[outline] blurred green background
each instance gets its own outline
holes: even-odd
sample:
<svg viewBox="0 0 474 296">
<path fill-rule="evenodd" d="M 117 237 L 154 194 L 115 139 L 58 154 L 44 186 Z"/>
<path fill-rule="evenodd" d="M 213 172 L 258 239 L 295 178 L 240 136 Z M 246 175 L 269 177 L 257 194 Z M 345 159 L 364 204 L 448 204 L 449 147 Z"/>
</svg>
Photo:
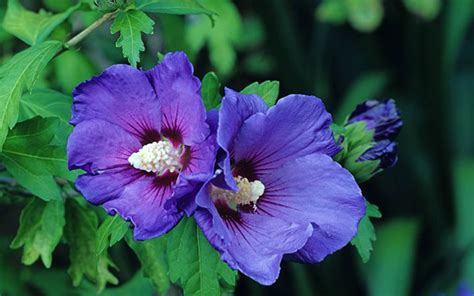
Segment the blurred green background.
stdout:
<svg viewBox="0 0 474 296">
<path fill-rule="evenodd" d="M 377 238 L 371 260 L 364 265 L 351 245 L 326 259 L 323 263 L 313 266 L 284 263 L 278 283 L 270 287 L 262 287 L 241 275 L 235 295 L 433 295 L 438 292 L 450 294 L 461 281 L 474 288 L 474 22 L 474 0 L 328 0 L 324 1 L 310 0 L 201 0 L 202 4 L 220 14 L 214 27 L 206 16 L 188 16 L 154 15 L 156 33 L 145 36 L 146 51 L 142 56 L 141 68 L 148 69 L 158 62 L 158 53 L 179 50 L 185 51 L 194 62 L 196 74 L 201 78 L 209 71 L 215 71 L 224 85 L 239 90 L 252 82 L 271 79 L 280 81 L 280 97 L 293 93 L 311 94 L 322 98 L 337 123 L 342 123 L 357 103 L 369 98 L 394 98 L 402 112 L 404 124 L 399 140 L 400 153 L 397 165 L 362 185 L 363 192 L 369 201 L 379 206 L 384 217 L 375 221 Z M 86 282 L 74 290 L 66 271 L 68 264 L 67 248 L 60 244 L 54 254 L 54 266 L 48 270 L 38 262 L 29 267 L 21 265 L 21 251 L 8 248 L 18 228 L 19 213 L 26 202 L 20 198 L 0 205 L 0 286 L 10 295 L 95 295 L 95 288 Z M 92 34 L 80 45 L 81 51 L 70 51 L 57 58 L 40 77 L 38 86 L 50 87 L 69 95 L 76 84 L 91 77 L 112 64 L 125 63 L 120 49 L 114 46 L 116 36 L 110 34 L 108 24 Z M 150 285 L 136 270 L 140 267 L 136 257 L 123 242 L 112 248 L 110 252 L 119 269 L 116 273 L 123 285 L 106 289 L 103 295 L 145 295 L 153 293 Z M 97 18 L 96 12 L 79 12 L 53 32 L 53 39 L 68 40 L 67 32 L 80 30 Z M 0 62 L 27 46 L 0 28 Z M 21 3 L 35 11 L 42 7 L 54 12 L 63 11 L 76 1 L 70 0 L 28 0 Z M 6 0 L 0 0 L 0 20 L 5 12 Z"/>
</svg>

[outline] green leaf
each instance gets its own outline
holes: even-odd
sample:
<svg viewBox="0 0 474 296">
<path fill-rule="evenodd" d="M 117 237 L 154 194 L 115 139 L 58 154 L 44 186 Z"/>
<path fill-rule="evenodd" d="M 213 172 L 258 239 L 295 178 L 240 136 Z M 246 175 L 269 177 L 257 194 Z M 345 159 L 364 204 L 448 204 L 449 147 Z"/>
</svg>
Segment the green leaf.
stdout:
<svg viewBox="0 0 474 296">
<path fill-rule="evenodd" d="M 214 72 L 208 72 L 204 77 L 202 81 L 201 93 L 206 109 L 209 110 L 217 107 L 220 103 L 222 95 L 219 93 L 220 85 L 218 78 Z"/>
<path fill-rule="evenodd" d="M 52 117 L 57 117 L 60 122 L 53 141 L 52 144 L 65 145 L 68 137 L 72 131 L 72 127 L 69 123 L 69 119 L 71 118 L 71 112 L 72 98 L 69 96 L 51 89 L 35 89 L 32 93 L 23 95 L 20 102 L 20 109 L 18 121 L 20 122 L 39 116 L 43 118 Z"/>
<path fill-rule="evenodd" d="M 14 35 L 29 45 L 33 45 L 45 41 L 52 31 L 62 23 L 74 12 L 81 6 L 79 4 L 69 8 L 69 9 L 62 13 L 56 14 L 55 15 L 41 10 L 38 14 L 27 10 L 22 7 L 18 0 L 8 0 L 8 8 L 3 22 L 3 26 L 6 31 Z"/>
<path fill-rule="evenodd" d="M 74 182 L 77 173 L 69 172 L 67 165 L 66 152 L 66 145 L 58 145 L 51 143 L 57 135 L 59 124 L 59 119 L 55 118 L 49 118 L 43 119 L 35 116 L 35 118 L 19 123 L 9 134 L 5 142 L 3 151 L 0 154 L 0 158 L 4 163 L 8 170 L 20 184 L 39 197 L 45 200 L 59 200 L 61 197 L 59 190 L 52 176 L 62 177 Z"/>
<path fill-rule="evenodd" d="M 154 21 L 142 11 L 134 10 L 130 10 L 128 11 L 123 11 L 119 13 L 112 24 L 111 29 L 112 34 L 120 32 L 120 36 L 116 43 L 116 47 L 122 47 L 123 56 L 128 58 L 129 63 L 136 68 L 138 62 L 140 62 L 140 52 L 144 52 L 145 47 L 141 36 L 142 32 L 148 34 L 153 34 L 153 29 Z"/>
<path fill-rule="evenodd" d="M 370 218 L 381 218 L 382 216 L 377 206 L 366 202 L 367 206 L 366 213 L 360 222 L 358 228 L 358 232 L 351 242 L 352 245 L 356 247 L 358 252 L 361 257 L 363 262 L 366 263 L 369 261 L 371 253 L 373 249 L 372 245 L 372 241 L 376 240 L 375 230 Z"/>
<path fill-rule="evenodd" d="M 98 71 L 91 61 L 89 57 L 82 53 L 78 51 L 69 50 L 63 53 L 55 59 L 52 64 L 54 68 L 55 72 L 56 78 L 63 92 L 70 94 L 75 87 L 80 83 L 84 81 L 97 74 L 98 74 Z M 71 71 L 72 68 L 75 71 Z"/>
<path fill-rule="evenodd" d="M 98 256 L 102 254 L 108 247 L 111 247 L 123 238 L 127 232 L 129 228 L 128 223 L 122 219 L 118 214 L 114 216 L 107 216 L 103 223 L 100 226 L 97 233 L 97 238 L 96 255 Z"/>
<path fill-rule="evenodd" d="M 368 296 L 377 296 L 381 295 L 388 296 L 406 296 L 411 295 L 411 282 L 413 278 L 413 267 L 419 230 L 419 225 L 416 220 L 406 219 L 398 219 L 385 224 L 377 228 L 377 240 L 374 244 L 374 251 L 371 259 L 367 266 L 368 271 L 367 277 Z"/>
<path fill-rule="evenodd" d="M 154 239 L 143 241 L 137 241 L 133 240 L 131 235 L 126 235 L 126 242 L 135 253 L 140 261 L 145 276 L 150 279 L 155 287 L 161 295 L 165 295 L 170 287 L 170 281 L 168 277 L 168 263 L 166 259 L 166 236 L 162 236 Z"/>
<path fill-rule="evenodd" d="M 197 54 L 207 43 L 209 50 L 210 60 L 220 76 L 228 75 L 234 68 L 236 57 L 236 52 L 235 48 L 239 45 L 242 34 L 242 21 L 236 6 L 229 0 L 222 0 L 218 1 L 210 0 L 201 0 L 200 3 L 216 13 L 215 22 L 214 26 L 205 16 L 197 16 L 191 25 L 186 28 L 186 39 L 193 54 Z"/>
<path fill-rule="evenodd" d="M 346 0 L 346 6 L 348 13 L 348 17 L 349 21 L 354 28 L 360 31 L 365 32 L 370 32 L 376 29 L 380 24 L 383 18 L 384 11 L 383 10 L 383 6 L 380 0 Z"/>
<path fill-rule="evenodd" d="M 185 295 L 200 295 L 204 296 L 221 294 L 220 281 L 229 286 L 235 286 L 237 273 L 229 268 L 225 263 L 221 261 L 219 254 L 209 243 L 192 218 L 183 218 L 181 222 L 169 234 L 167 248 L 169 267 L 169 275 L 172 282 L 180 285 L 183 289 Z"/>
<path fill-rule="evenodd" d="M 431 20 L 435 19 L 438 15 L 441 9 L 441 4 L 442 4 L 440 0 L 405 0 L 403 1 L 404 3 L 406 8 L 413 13 L 418 15 L 427 20 Z"/>
<path fill-rule="evenodd" d="M 65 223 L 64 212 L 64 205 L 63 201 L 55 201 L 45 202 L 35 198 L 23 209 L 20 218 L 20 226 L 16 236 L 12 242 L 10 247 L 15 249 L 23 246 L 23 251 L 22 262 L 27 265 L 31 265 L 40 257 L 45 267 L 50 268 L 52 261 L 52 253 L 60 241 L 63 231 L 63 227 Z"/>
<path fill-rule="evenodd" d="M 0 152 L 1 150 L 9 129 L 14 126 L 18 118 L 20 98 L 25 91 L 31 91 L 39 74 L 61 48 L 62 44 L 56 41 L 48 41 L 43 43 L 33 46 L 17 54 L 3 64 L 0 68 Z"/>
<path fill-rule="evenodd" d="M 249 85 L 242 90 L 241 93 L 246 94 L 255 94 L 261 97 L 269 107 L 273 106 L 275 104 L 279 94 L 279 81 L 265 81 L 261 83 L 255 82 Z"/>
<path fill-rule="evenodd" d="M 96 256 L 96 247 L 98 218 L 94 212 L 81 205 L 73 199 L 68 199 L 66 205 L 66 219 L 65 236 L 70 248 L 70 254 L 69 256 L 71 264 L 68 271 L 73 281 L 73 286 L 78 287 L 85 275 L 90 280 L 96 282 L 99 291 L 103 290 L 107 283 L 118 284 L 118 280 L 109 270 L 110 266 L 115 267 L 108 256 L 107 252 L 103 252 L 100 256 Z"/>
<path fill-rule="evenodd" d="M 50 145 L 58 126 L 58 120 L 51 118 L 44 120 L 40 118 L 34 118 L 34 119 L 18 124 L 9 134 L 5 143 L 3 151 L 0 156 L 10 174 L 17 180 L 19 184 L 26 188 L 34 194 L 45 200 L 60 200 L 61 196 L 60 192 L 53 178 L 53 175 L 69 175 L 67 168 L 65 147 Z"/>
<path fill-rule="evenodd" d="M 71 117 L 71 110 L 72 100 L 71 96 L 66 95 L 57 91 L 50 89 L 36 89 L 31 92 L 33 93 L 26 94 L 21 98 L 20 105 L 19 122 L 24 121 L 32 118 L 38 116 L 45 118 L 50 117 L 56 117 L 64 124 L 69 125 L 69 120 Z"/>
<path fill-rule="evenodd" d="M 143 11 L 147 12 L 169 14 L 181 15 L 192 14 L 205 14 L 211 16 L 214 14 L 212 11 L 204 7 L 199 1 L 195 0 L 136 0 L 136 8 Z"/>
</svg>

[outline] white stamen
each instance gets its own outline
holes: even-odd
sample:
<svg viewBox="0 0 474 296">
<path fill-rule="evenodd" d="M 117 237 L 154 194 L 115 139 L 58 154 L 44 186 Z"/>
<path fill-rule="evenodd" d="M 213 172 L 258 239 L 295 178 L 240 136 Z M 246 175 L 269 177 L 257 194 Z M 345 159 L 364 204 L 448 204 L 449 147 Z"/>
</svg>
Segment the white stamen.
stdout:
<svg viewBox="0 0 474 296">
<path fill-rule="evenodd" d="M 180 159 L 184 151 L 183 147 L 175 148 L 169 140 L 165 139 L 158 142 L 154 142 L 144 145 L 139 151 L 132 154 L 128 159 L 129 162 L 134 168 L 150 172 L 156 173 L 157 175 L 161 175 L 168 171 L 171 173 L 182 170 L 182 166 Z"/>
<path fill-rule="evenodd" d="M 240 191 L 236 192 L 219 188 L 213 186 L 211 191 L 211 195 L 214 200 L 220 199 L 225 201 L 231 205 L 252 205 L 256 210 L 256 203 L 263 194 L 265 190 L 265 186 L 260 180 L 250 181 L 246 178 L 240 176 L 234 177 L 234 178 Z"/>
</svg>

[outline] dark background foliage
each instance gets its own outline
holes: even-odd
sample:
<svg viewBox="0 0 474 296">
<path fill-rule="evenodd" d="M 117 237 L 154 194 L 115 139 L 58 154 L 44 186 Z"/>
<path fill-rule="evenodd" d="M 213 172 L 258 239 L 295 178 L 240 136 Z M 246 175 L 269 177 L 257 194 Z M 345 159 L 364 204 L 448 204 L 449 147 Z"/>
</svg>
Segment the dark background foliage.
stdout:
<svg viewBox="0 0 474 296">
<path fill-rule="evenodd" d="M 400 153 L 398 164 L 361 185 L 368 201 L 379 206 L 384 217 L 375 221 L 377 237 L 371 259 L 367 264 L 363 264 L 354 248 L 350 245 L 315 266 L 284 263 L 278 283 L 270 287 L 264 287 L 241 275 L 235 295 L 432 295 L 438 292 L 451 293 L 460 282 L 466 282 L 474 288 L 474 102 L 474 1 L 452 0 L 441 2 L 440 10 L 432 17 L 410 11 L 402 1 L 382 1 L 384 14 L 380 24 L 364 32 L 349 23 L 334 24 L 318 20 L 314 13 L 322 1 L 310 0 L 287 1 L 281 0 L 235 0 L 234 4 L 240 16 L 237 21 L 229 16 L 225 27 L 215 27 L 211 33 L 212 37 L 204 36 L 209 24 L 202 26 L 200 18 L 163 15 L 154 16 L 156 33 L 145 37 L 146 52 L 142 56 L 142 68 L 150 68 L 158 61 L 157 53 L 183 49 L 193 58 L 197 75 L 202 78 L 207 71 L 215 71 L 224 85 L 239 90 L 254 81 L 280 80 L 280 97 L 293 93 L 312 94 L 322 98 L 337 122 L 341 123 L 356 104 L 367 98 L 394 98 L 402 112 L 404 124 L 399 140 Z M 53 267 L 48 271 L 38 262 L 28 268 L 20 264 L 21 251 L 7 248 L 18 228 L 19 216 L 25 202 L 17 191 L 18 198 L 0 207 L 0 285 L 11 285 L 10 290 L 26 295 L 92 294 L 91 284 L 85 283 L 75 293 L 65 271 L 68 267 L 68 249 L 62 244 L 55 250 Z M 57 58 L 39 79 L 39 85 L 70 93 L 75 84 L 92 76 L 111 64 L 124 63 L 120 49 L 114 47 L 116 36 L 111 35 L 108 24 L 89 36 L 80 46 L 81 50 L 70 52 Z M 127 245 L 120 243 L 109 250 L 119 269 L 116 273 L 121 283 L 129 280 L 140 265 Z M 67 32 L 78 30 L 95 18 L 94 13 L 79 13 L 53 33 L 54 38 L 65 40 Z M 0 60 L 5 59 L 26 47 L 23 43 L 0 29 Z M 44 6 L 53 11 L 60 11 L 75 1 L 31 0 L 22 2 L 33 11 Z M 202 3 L 219 8 L 218 1 L 206 0 Z M 6 0 L 0 1 L 0 16 L 5 12 Z M 208 45 L 199 47 L 200 38 Z"/>
</svg>

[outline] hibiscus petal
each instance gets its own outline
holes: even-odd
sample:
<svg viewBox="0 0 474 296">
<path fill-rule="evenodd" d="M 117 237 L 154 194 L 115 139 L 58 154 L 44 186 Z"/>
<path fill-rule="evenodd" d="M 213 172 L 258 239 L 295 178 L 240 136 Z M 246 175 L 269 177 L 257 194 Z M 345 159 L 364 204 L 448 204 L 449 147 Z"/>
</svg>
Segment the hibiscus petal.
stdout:
<svg viewBox="0 0 474 296">
<path fill-rule="evenodd" d="M 226 88 L 225 91 L 225 97 L 223 98 L 218 120 L 219 124 L 217 132 L 217 142 L 223 150 L 225 154 L 223 158 L 220 162 L 220 166 L 224 171 L 225 183 L 222 185 L 227 185 L 227 189 L 237 190 L 237 187 L 231 173 L 230 155 L 232 152 L 234 139 L 245 120 L 257 113 L 264 112 L 268 109 L 263 100 L 256 95 L 245 95 Z"/>
<path fill-rule="evenodd" d="M 321 100 L 313 96 L 291 95 L 282 99 L 265 114 L 256 114 L 245 121 L 234 142 L 235 162 L 243 161 L 252 163 L 256 175 L 267 173 L 278 167 L 286 161 L 313 153 L 322 153 L 332 156 L 340 150 L 334 140 L 330 126 L 332 122 L 331 116 L 326 110 Z"/>
<path fill-rule="evenodd" d="M 143 72 L 127 65 L 114 65 L 107 69 L 98 76 L 93 77 L 92 79 L 82 83 L 73 91 L 74 100 L 72 110 L 72 114 L 71 124 L 75 125 L 86 120 L 95 119 L 101 119 L 120 126 L 140 139 L 143 143 L 147 142 L 151 142 L 156 139 L 148 139 L 156 136 L 160 130 L 160 122 L 161 116 L 160 105 L 152 86 Z"/>
<path fill-rule="evenodd" d="M 200 142 L 206 139 L 209 133 L 209 129 L 208 125 L 205 121 L 206 117 L 206 111 L 201 99 L 200 86 L 200 82 L 198 78 L 193 75 L 193 67 L 184 52 L 168 53 L 164 58 L 162 62 L 157 65 L 146 73 L 156 92 L 161 104 L 162 116 L 162 133 L 166 136 L 176 141 L 187 145 Z"/>
<path fill-rule="evenodd" d="M 117 198 L 121 193 L 125 187 L 142 176 L 143 173 L 133 168 L 128 168 L 126 169 L 114 170 L 94 175 L 85 174 L 78 177 L 76 181 L 75 186 L 88 201 L 95 205 L 99 205 L 109 200 Z"/>
<path fill-rule="evenodd" d="M 212 244 L 221 252 L 223 260 L 229 264 L 232 268 L 240 270 L 243 273 L 264 285 L 270 285 L 274 283 L 278 277 L 280 269 L 280 264 L 284 254 L 295 252 L 303 246 L 312 232 L 312 228 L 310 224 L 305 224 L 289 223 L 281 219 L 274 217 L 269 217 L 253 214 L 239 213 L 237 219 L 225 219 L 224 223 L 231 234 L 229 242 L 223 243 L 221 238 L 216 234 L 214 225 L 210 221 L 210 212 L 202 212 L 200 208 L 195 215 L 196 221 Z"/>
<path fill-rule="evenodd" d="M 119 126 L 115 125 L 103 120 L 87 120 L 78 124 L 73 131 L 68 141 L 67 149 L 69 169 L 82 169 L 93 175 L 100 171 L 120 167 L 129 167 L 128 157 L 133 153 L 139 150 L 142 147 L 139 141 Z"/>
<path fill-rule="evenodd" d="M 207 120 L 206 120 L 209 125 L 211 134 L 217 134 L 218 122 L 219 111 L 216 109 L 212 109 L 207 112 Z"/>
<path fill-rule="evenodd" d="M 305 247 L 297 253 L 299 260 L 306 262 L 319 262 L 326 256 L 345 246 L 354 236 L 357 232 L 358 223 L 365 213 L 365 202 L 359 187 L 351 174 L 328 156 L 323 154 L 312 154 L 286 163 L 269 174 L 263 176 L 260 180 L 265 186 L 264 195 L 257 201 L 257 213 L 271 217 L 278 217 L 290 222 L 300 223 L 307 222 L 315 224 L 313 236 Z"/>
<path fill-rule="evenodd" d="M 175 226 L 184 215 L 176 209 L 165 209 L 164 204 L 172 195 L 173 187 L 171 185 L 160 186 L 156 184 L 156 177 L 147 175 L 127 185 L 117 198 L 107 201 L 102 205 L 110 212 L 117 212 L 125 219 L 131 221 L 135 227 L 134 230 L 134 239 L 139 240 L 144 240 L 153 238 L 161 235 L 167 232 Z"/>
<path fill-rule="evenodd" d="M 205 178 L 203 178 L 203 181 L 207 180 L 208 178 L 212 176 L 215 161 L 215 157 L 217 148 L 216 139 L 215 135 L 211 135 L 204 141 L 199 144 L 188 147 L 184 154 L 183 163 L 183 169 L 181 175 L 187 176 L 204 174 Z"/>
<path fill-rule="evenodd" d="M 185 211 L 190 216 L 194 211 L 196 207 L 195 196 L 202 186 L 204 182 L 208 180 L 212 177 L 215 163 L 215 159 L 217 147 L 215 135 L 210 135 L 205 141 L 197 145 L 189 147 L 184 156 L 184 168 L 181 172 L 176 185 L 173 198 L 167 202 L 166 207 L 177 207 Z"/>
</svg>

